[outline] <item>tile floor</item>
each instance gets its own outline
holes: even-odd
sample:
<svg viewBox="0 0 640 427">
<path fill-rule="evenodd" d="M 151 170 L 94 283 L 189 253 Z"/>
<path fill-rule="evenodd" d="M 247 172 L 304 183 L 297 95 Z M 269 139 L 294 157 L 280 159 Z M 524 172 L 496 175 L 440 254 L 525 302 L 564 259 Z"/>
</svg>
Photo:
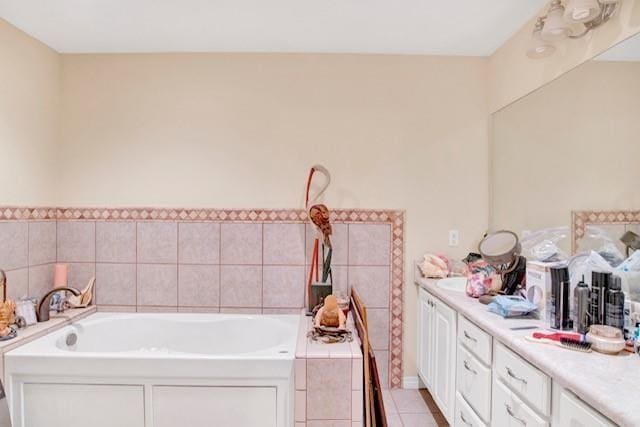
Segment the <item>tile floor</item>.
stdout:
<svg viewBox="0 0 640 427">
<path fill-rule="evenodd" d="M 433 401 L 429 393 L 425 390 L 395 389 L 397 390 L 384 390 L 383 395 L 387 419 L 389 427 L 444 427 L 448 425 L 444 417 Z"/>
</svg>

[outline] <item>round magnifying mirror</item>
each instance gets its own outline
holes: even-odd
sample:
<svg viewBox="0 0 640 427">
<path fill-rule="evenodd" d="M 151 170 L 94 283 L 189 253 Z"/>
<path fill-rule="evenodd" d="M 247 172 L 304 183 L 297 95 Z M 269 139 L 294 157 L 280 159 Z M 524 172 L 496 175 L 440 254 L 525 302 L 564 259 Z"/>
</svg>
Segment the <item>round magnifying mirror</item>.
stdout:
<svg viewBox="0 0 640 427">
<path fill-rule="evenodd" d="M 486 236 L 479 244 L 479 251 L 485 261 L 493 265 L 503 265 L 512 263 L 520 251 L 520 248 L 518 236 L 513 232 L 505 230 L 501 230 Z"/>
</svg>

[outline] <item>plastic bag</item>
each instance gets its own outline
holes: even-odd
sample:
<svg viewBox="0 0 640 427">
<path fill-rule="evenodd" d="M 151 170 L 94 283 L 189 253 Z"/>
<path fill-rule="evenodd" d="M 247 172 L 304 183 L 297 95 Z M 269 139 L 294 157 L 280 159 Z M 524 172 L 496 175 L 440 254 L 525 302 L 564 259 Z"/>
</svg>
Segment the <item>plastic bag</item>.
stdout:
<svg viewBox="0 0 640 427">
<path fill-rule="evenodd" d="M 633 253 L 617 267 L 624 272 L 636 272 L 640 271 L 640 250 Z"/>
<path fill-rule="evenodd" d="M 560 247 L 561 243 L 570 236 L 569 227 L 565 226 L 560 227 L 546 228 L 535 231 L 527 231 L 523 232 L 522 237 L 520 241 L 522 249 L 522 255 L 528 259 L 543 262 L 554 262 L 566 260 L 568 256 Z"/>
<path fill-rule="evenodd" d="M 578 253 L 586 253 L 594 251 L 601 255 L 609 265 L 615 267 L 621 264 L 625 258 L 624 254 L 620 250 L 611 236 L 607 234 L 606 230 L 597 226 L 591 226 L 586 227 L 584 236 L 580 240 L 578 248 Z"/>
<path fill-rule="evenodd" d="M 537 305 L 520 296 L 514 296 L 501 295 L 495 297 L 493 301 L 488 306 L 488 311 L 495 313 L 506 318 L 526 316 L 537 310 Z"/>
<path fill-rule="evenodd" d="M 628 299 L 635 301 L 640 301 L 640 255 L 633 254 L 626 260 L 616 267 L 612 266 L 606 258 L 596 251 L 592 251 L 587 254 L 581 254 L 574 257 L 569 264 L 572 289 L 584 275 L 585 283 L 591 285 L 592 271 L 605 272 L 609 272 L 621 278 L 622 289 L 625 293 Z"/>
</svg>

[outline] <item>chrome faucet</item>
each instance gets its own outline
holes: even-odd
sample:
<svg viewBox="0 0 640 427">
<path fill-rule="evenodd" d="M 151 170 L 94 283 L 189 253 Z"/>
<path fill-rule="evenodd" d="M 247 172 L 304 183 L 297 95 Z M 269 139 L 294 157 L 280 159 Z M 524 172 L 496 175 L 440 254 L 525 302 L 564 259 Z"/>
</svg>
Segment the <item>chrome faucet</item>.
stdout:
<svg viewBox="0 0 640 427">
<path fill-rule="evenodd" d="M 58 292 L 69 292 L 76 296 L 80 296 L 81 292 L 75 288 L 67 287 L 62 287 L 53 289 L 46 293 L 42 298 L 38 306 L 37 313 L 39 322 L 44 322 L 50 320 L 50 302 L 53 295 Z"/>
</svg>

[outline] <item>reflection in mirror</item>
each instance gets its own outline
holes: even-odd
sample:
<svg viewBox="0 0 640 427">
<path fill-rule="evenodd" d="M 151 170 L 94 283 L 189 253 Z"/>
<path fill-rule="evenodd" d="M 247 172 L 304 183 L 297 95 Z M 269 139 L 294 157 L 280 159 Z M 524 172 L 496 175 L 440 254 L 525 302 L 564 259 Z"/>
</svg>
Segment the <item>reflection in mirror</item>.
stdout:
<svg viewBox="0 0 640 427">
<path fill-rule="evenodd" d="M 608 211 L 632 220 L 589 220 L 589 225 L 579 229 L 585 238 L 577 237 L 574 243 L 569 236 L 558 243 L 559 249 L 568 253 L 595 249 L 607 256 L 614 254 L 624 260 L 633 250 L 622 239 L 630 231 L 640 235 L 640 35 L 637 35 L 494 114 L 491 154 L 491 184 L 490 225 L 492 230 L 510 229 L 522 236 L 527 232 L 554 227 L 572 227 L 572 212 L 579 211 L 582 219 L 594 211 Z M 633 210 L 639 215 L 626 215 Z"/>
<path fill-rule="evenodd" d="M 615 47 L 609 52 L 567 73 L 558 79 L 496 113 L 493 118 L 491 223 L 492 229 L 509 229 L 519 232 L 563 225 L 571 226 L 571 211 L 616 210 L 640 209 L 640 34 Z"/>
</svg>

